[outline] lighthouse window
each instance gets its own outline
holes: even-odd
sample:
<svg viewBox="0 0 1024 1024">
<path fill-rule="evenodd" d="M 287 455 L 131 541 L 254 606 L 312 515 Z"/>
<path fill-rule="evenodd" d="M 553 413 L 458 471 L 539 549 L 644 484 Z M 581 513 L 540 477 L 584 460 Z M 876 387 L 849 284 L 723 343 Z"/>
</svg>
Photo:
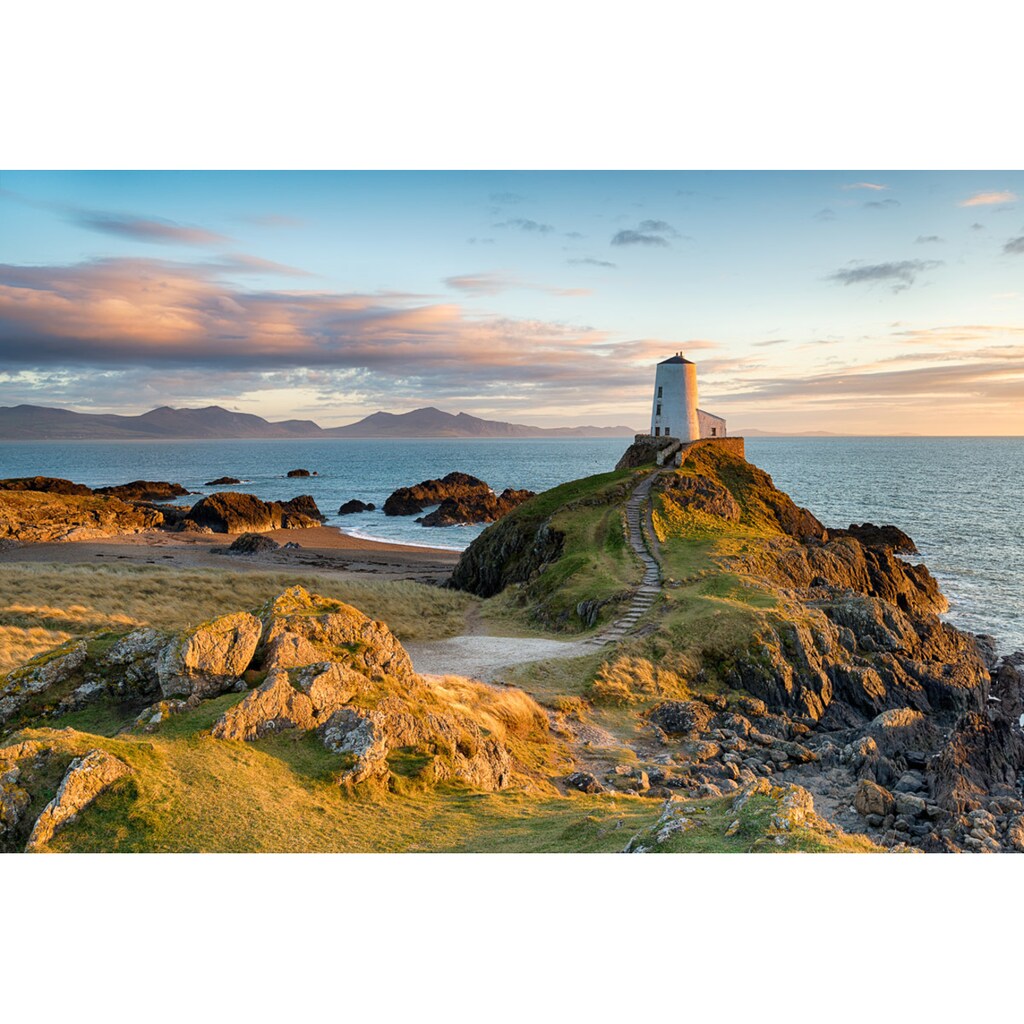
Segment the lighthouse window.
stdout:
<svg viewBox="0 0 1024 1024">
<path fill-rule="evenodd" d="M 662 409 L 661 403 L 658 403 L 656 409 L 656 415 L 661 415 Z"/>
<path fill-rule="evenodd" d="M 659 437 L 660 435 L 660 427 L 655 427 L 655 437 Z"/>
<path fill-rule="evenodd" d="M 717 436 L 717 428 L 712 426 L 711 431 L 711 436 L 713 437 Z"/>
<path fill-rule="evenodd" d="M 660 386 L 658 387 L 657 396 L 658 398 L 662 398 L 663 394 L 663 388 L 664 387 Z"/>
</svg>

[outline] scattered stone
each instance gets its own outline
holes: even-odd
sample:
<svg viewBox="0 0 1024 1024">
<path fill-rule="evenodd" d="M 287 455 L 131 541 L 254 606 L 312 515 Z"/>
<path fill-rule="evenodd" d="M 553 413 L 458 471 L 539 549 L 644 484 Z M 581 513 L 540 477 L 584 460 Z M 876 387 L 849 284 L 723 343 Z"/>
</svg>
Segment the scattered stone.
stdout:
<svg viewBox="0 0 1024 1024">
<path fill-rule="evenodd" d="M 597 778 L 593 774 L 582 771 L 577 771 L 566 776 L 563 781 L 568 788 L 577 790 L 584 793 L 593 794 L 604 792 L 605 788 Z"/>
</svg>

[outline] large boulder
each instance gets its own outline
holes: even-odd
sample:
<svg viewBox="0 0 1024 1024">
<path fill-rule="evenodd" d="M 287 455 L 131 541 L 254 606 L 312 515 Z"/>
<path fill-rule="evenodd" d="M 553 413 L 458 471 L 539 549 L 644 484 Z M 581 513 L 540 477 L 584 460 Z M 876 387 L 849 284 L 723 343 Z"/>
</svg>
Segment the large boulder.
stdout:
<svg viewBox="0 0 1024 1024">
<path fill-rule="evenodd" d="M 119 498 L 126 501 L 162 501 L 188 494 L 188 490 L 178 483 L 172 483 L 164 481 L 151 481 L 137 480 L 126 484 L 96 488 L 94 493 L 107 495 Z"/>
<path fill-rule="evenodd" d="M 317 526 L 325 520 L 314 499 L 311 495 L 300 495 L 280 504 L 284 514 L 283 525 L 287 528 L 289 527 L 288 518 L 303 516 L 315 521 Z"/>
<path fill-rule="evenodd" d="M 95 748 L 82 757 L 72 761 L 54 797 L 46 806 L 35 823 L 25 851 L 32 852 L 42 849 L 53 837 L 56 832 L 77 819 L 81 812 L 95 800 L 98 796 L 131 771 L 124 762 L 103 750 Z"/>
<path fill-rule="evenodd" d="M 201 527 L 205 526 L 215 532 L 238 534 L 249 532 L 264 532 L 280 528 L 282 517 L 281 506 L 264 502 L 253 495 L 235 492 L 218 492 L 201 498 L 192 507 L 186 519 Z"/>
<path fill-rule="evenodd" d="M 442 478 L 425 480 L 413 486 L 398 488 L 386 500 L 383 506 L 384 515 L 393 516 L 412 515 L 423 511 L 425 507 L 438 504 L 448 498 L 467 498 L 474 495 L 492 494 L 491 488 L 482 480 L 461 472 L 452 472 Z"/>
<path fill-rule="evenodd" d="M 648 714 L 648 720 L 664 733 L 670 736 L 696 739 L 707 727 L 715 712 L 706 704 L 700 701 L 665 701 L 653 708 Z"/>
<path fill-rule="evenodd" d="M 271 538 L 258 533 L 243 533 L 229 546 L 226 553 L 232 555 L 251 555 L 269 553 L 280 549 L 281 545 Z"/>
<path fill-rule="evenodd" d="M 262 624 L 259 619 L 247 612 L 238 612 L 223 616 L 190 631 L 174 640 L 162 651 L 157 664 L 157 674 L 163 696 L 195 695 L 201 698 L 215 696 L 237 686 L 242 675 L 249 667 L 261 636 Z"/>
<path fill-rule="evenodd" d="M 398 678 L 409 678 L 414 674 L 411 660 L 399 641 L 383 622 L 375 622 L 352 606 L 316 595 L 312 595 L 301 586 L 294 586 L 285 591 L 261 610 L 264 626 L 264 667 L 270 670 L 297 667 L 325 661 L 335 661 L 349 665 L 371 676 L 389 675 Z"/>
<path fill-rule="evenodd" d="M 883 818 L 895 810 L 895 800 L 893 796 L 888 790 L 869 779 L 860 779 L 854 798 L 854 805 L 858 813 L 863 816 L 876 815 Z"/>
</svg>

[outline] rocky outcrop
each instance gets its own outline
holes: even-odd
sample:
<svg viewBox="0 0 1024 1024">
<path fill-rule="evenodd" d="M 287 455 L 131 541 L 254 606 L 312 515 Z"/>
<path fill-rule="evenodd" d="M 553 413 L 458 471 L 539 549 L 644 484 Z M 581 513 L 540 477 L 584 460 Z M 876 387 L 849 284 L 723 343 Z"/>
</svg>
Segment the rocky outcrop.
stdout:
<svg viewBox="0 0 1024 1024">
<path fill-rule="evenodd" d="M 535 491 L 506 489 L 499 496 L 492 493 L 473 495 L 469 497 L 446 498 L 437 509 L 425 516 L 416 520 L 424 526 L 441 527 L 494 522 L 534 496 Z"/>
<path fill-rule="evenodd" d="M 412 678 L 412 664 L 403 647 L 384 623 L 373 621 L 353 606 L 311 594 L 299 585 L 285 591 L 263 609 L 263 665 L 270 670 L 296 667 L 327 661 L 335 661 L 347 664 L 372 677 L 387 675 L 400 679 Z"/>
<path fill-rule="evenodd" d="M 94 493 L 88 486 L 60 478 L 53 478 L 41 476 L 23 478 L 11 478 L 0 480 L 0 491 L 32 491 L 44 493 L 68 495 L 88 495 Z"/>
<path fill-rule="evenodd" d="M 119 498 L 125 501 L 163 501 L 189 494 L 188 490 L 178 483 L 172 483 L 164 481 L 150 481 L 138 480 L 121 485 L 96 488 L 94 493 L 107 495 Z"/>
<path fill-rule="evenodd" d="M 867 547 L 878 548 L 892 552 L 916 554 L 918 550 L 912 539 L 903 531 L 892 525 L 877 526 L 868 522 L 861 524 L 851 524 L 848 529 L 829 529 L 829 537 L 851 536 Z"/>
<path fill-rule="evenodd" d="M 454 589 L 465 590 L 481 597 L 491 597 L 513 584 L 526 582 L 560 557 L 564 547 L 565 535 L 560 531 L 552 528 L 545 519 L 515 516 L 502 519 L 478 538 L 464 551 L 447 584 Z"/>
<path fill-rule="evenodd" d="M 654 467 L 660 452 L 678 443 L 674 438 L 656 438 L 651 435 L 636 435 L 635 440 L 621 457 L 615 466 L 616 470 L 638 469 L 647 466 Z"/>
<path fill-rule="evenodd" d="M 175 639 L 161 651 L 156 667 L 160 688 L 165 697 L 195 695 L 201 698 L 215 696 L 237 686 L 240 677 L 250 665 L 262 632 L 262 622 L 248 612 L 238 612 L 219 617 Z"/>
<path fill-rule="evenodd" d="M 269 553 L 280 549 L 281 545 L 273 539 L 257 533 L 244 533 L 228 546 L 226 553 L 232 555 L 251 555 Z"/>
<path fill-rule="evenodd" d="M 307 495 L 299 496 L 283 503 L 263 501 L 253 495 L 235 492 L 218 492 L 202 498 L 192 507 L 182 524 L 190 522 L 196 526 L 209 528 L 212 532 L 237 534 L 249 532 L 259 533 L 282 528 L 307 528 L 321 525 L 323 518 L 313 498 Z"/>
<path fill-rule="evenodd" d="M 297 468 L 288 471 L 286 475 L 289 478 L 301 478 L 313 476 L 309 470 L 302 468 Z"/>
<path fill-rule="evenodd" d="M 741 507 L 728 489 L 716 481 L 703 475 L 689 476 L 680 476 L 672 474 L 664 477 L 662 493 L 678 506 L 689 512 L 700 512 L 723 519 L 728 522 L 738 522 L 742 514 Z"/>
<path fill-rule="evenodd" d="M 374 511 L 376 507 L 373 503 L 365 503 L 357 499 L 352 499 L 340 506 L 338 510 L 338 515 L 346 515 L 360 513 L 368 511 Z"/>
<path fill-rule="evenodd" d="M 83 810 L 116 782 L 130 773 L 129 767 L 119 759 L 101 749 L 95 749 L 72 761 L 53 799 L 45 807 L 34 825 L 26 847 L 26 853 L 42 850 L 58 831 L 77 819 Z"/>
<path fill-rule="evenodd" d="M 207 482 L 203 485 L 206 486 L 236 485 L 242 482 L 240 479 L 228 476 L 223 476 Z"/>
<path fill-rule="evenodd" d="M 475 477 L 459 472 L 453 472 L 440 479 L 429 479 L 410 487 L 403 487 L 396 490 L 386 499 L 383 508 L 385 515 L 392 516 L 412 515 L 423 511 L 425 507 L 438 504 L 448 498 L 467 498 L 492 494 L 491 488 L 483 481 Z"/>
<path fill-rule="evenodd" d="M 22 490 L 0 491 L 0 539 L 9 538 L 31 543 L 65 542 L 136 533 L 157 528 L 163 521 L 162 514 L 154 510 L 128 504 L 117 498 L 103 495 L 70 495 Z"/>
<path fill-rule="evenodd" d="M 25 665 L 0 678 L 0 724 L 7 722 L 26 706 L 74 676 L 82 667 L 86 660 L 88 646 L 84 640 L 72 640 L 50 651 L 35 657 Z"/>
</svg>

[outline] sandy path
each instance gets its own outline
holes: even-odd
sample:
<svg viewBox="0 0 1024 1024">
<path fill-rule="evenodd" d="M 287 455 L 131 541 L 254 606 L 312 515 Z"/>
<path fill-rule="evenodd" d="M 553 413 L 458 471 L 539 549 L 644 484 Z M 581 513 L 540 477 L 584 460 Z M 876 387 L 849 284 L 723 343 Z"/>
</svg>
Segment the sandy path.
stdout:
<svg viewBox="0 0 1024 1024">
<path fill-rule="evenodd" d="M 478 635 L 463 635 L 445 640 L 404 644 L 417 672 L 424 674 L 468 676 L 486 682 L 500 681 L 503 674 L 510 668 L 530 662 L 556 658 L 571 658 L 593 653 L 593 649 L 580 641 L 570 641 Z"/>
</svg>

